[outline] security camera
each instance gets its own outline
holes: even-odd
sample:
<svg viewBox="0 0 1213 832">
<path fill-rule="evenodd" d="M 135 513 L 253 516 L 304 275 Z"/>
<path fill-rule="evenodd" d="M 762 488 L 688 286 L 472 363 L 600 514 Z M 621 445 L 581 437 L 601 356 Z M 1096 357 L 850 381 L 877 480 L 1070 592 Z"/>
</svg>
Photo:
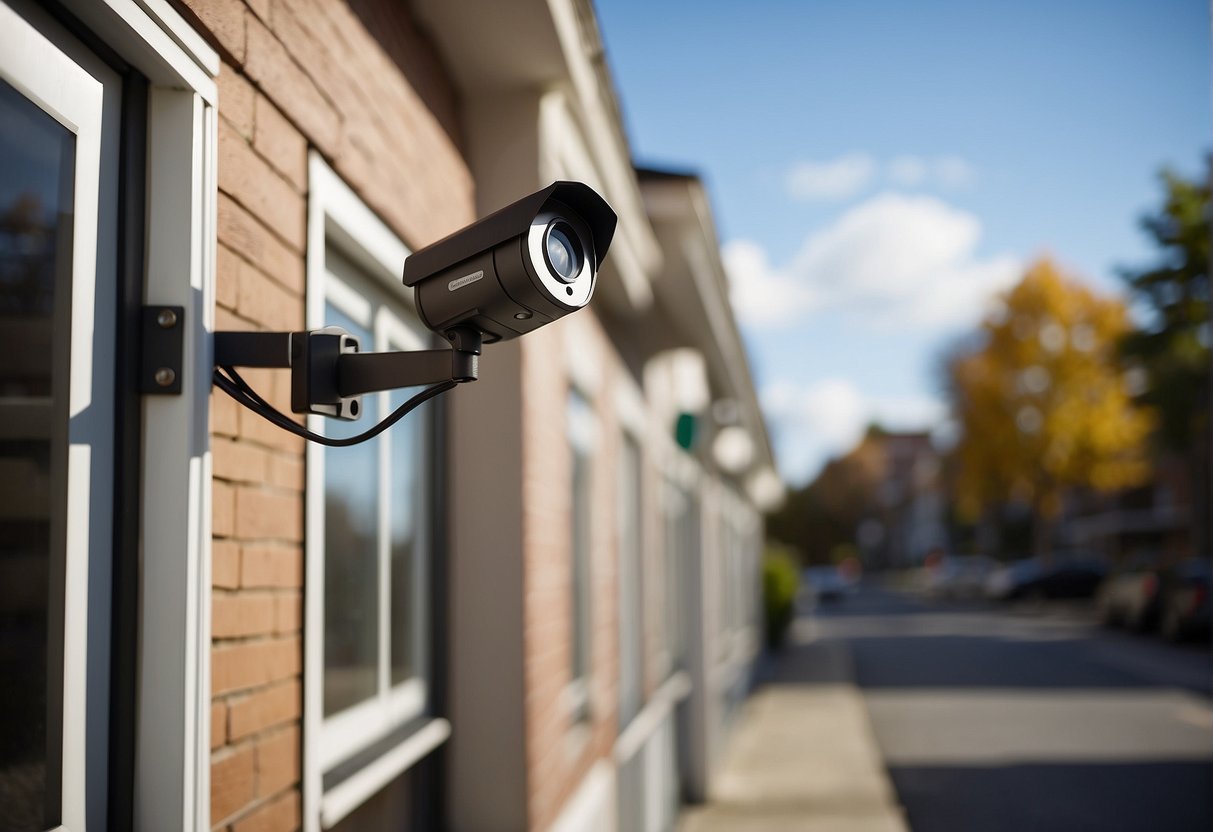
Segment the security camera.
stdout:
<svg viewBox="0 0 1213 832">
<path fill-rule="evenodd" d="M 583 183 L 558 181 L 409 256 L 404 265 L 403 284 L 414 288 L 417 308 L 426 325 L 449 341 L 450 349 L 362 353 L 355 337 L 336 327 L 302 332 L 215 332 L 213 383 L 236 401 L 281 428 L 311 441 L 331 446 L 348 446 L 371 439 L 423 402 L 460 384 L 476 380 L 482 343 L 511 339 L 584 307 L 591 299 L 598 273 L 616 227 L 617 215 L 597 193 Z M 336 438 L 315 433 L 275 409 L 240 376 L 235 367 L 291 368 L 291 411 L 348 420 L 357 419 L 362 411 L 360 396 L 380 391 L 427 385 L 378 424 L 357 436 Z"/>
<path fill-rule="evenodd" d="M 484 342 L 507 340 L 541 327 L 588 304 L 593 293 L 599 269 L 618 223 L 616 214 L 602 197 L 582 182 L 558 181 L 410 255 L 404 264 L 403 283 L 415 290 L 416 305 L 424 324 L 444 337 L 457 328 L 472 328 L 482 333 Z"/>
</svg>

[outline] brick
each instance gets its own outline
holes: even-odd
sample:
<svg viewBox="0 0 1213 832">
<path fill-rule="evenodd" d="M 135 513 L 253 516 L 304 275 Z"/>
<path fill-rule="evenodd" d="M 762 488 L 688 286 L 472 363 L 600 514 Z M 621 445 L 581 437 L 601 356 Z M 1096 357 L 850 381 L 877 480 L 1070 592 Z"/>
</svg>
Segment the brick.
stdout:
<svg viewBox="0 0 1213 832">
<path fill-rule="evenodd" d="M 215 310 L 215 331 L 254 331 L 258 328 L 254 323 L 245 319 L 234 312 L 217 306 Z"/>
<path fill-rule="evenodd" d="M 229 121 L 234 128 L 244 137 L 251 140 L 254 136 L 256 91 L 238 71 L 228 64 L 223 63 L 217 80 L 219 113 L 221 117 Z"/>
<path fill-rule="evenodd" d="M 229 247 L 264 272 L 288 288 L 302 294 L 305 287 L 305 269 L 303 255 L 294 251 L 255 217 L 245 208 L 226 194 L 221 192 L 217 201 L 218 240 Z"/>
<path fill-rule="evenodd" d="M 212 534 L 218 537 L 229 537 L 233 535 L 235 530 L 235 492 L 231 485 L 217 481 L 212 481 Z"/>
<path fill-rule="evenodd" d="M 282 44 L 264 24 L 254 17 L 247 20 L 248 60 L 244 71 L 258 84 L 268 97 L 283 109 L 285 114 L 315 144 L 322 148 L 336 148 L 341 130 L 341 120 L 338 111 L 301 67 L 295 62 Z"/>
<path fill-rule="evenodd" d="M 216 824 L 231 816 L 253 800 L 255 792 L 255 749 L 251 744 L 236 750 L 221 750 L 212 756 L 211 775 L 211 798 L 210 815 L 212 824 Z"/>
<path fill-rule="evenodd" d="M 300 64 L 303 70 L 327 99 L 344 115 L 366 109 L 371 100 L 369 88 L 380 87 L 372 73 L 381 66 L 374 61 L 380 48 L 373 39 L 362 36 L 359 51 L 355 50 L 334 25 L 334 13 L 339 11 L 337 4 L 329 2 L 317 3 L 312 0 L 274 0 L 270 28 L 289 54 Z"/>
<path fill-rule="evenodd" d="M 282 429 L 249 410 L 242 408 L 238 414 L 240 438 L 255 442 L 270 448 L 298 453 L 303 453 L 305 440 Z M 279 411 L 289 413 L 287 409 L 279 407 Z M 265 395 L 261 389 L 254 387 L 260 392 Z M 296 417 L 295 422 L 301 421 Z"/>
<path fill-rule="evenodd" d="M 212 442 L 212 463 L 213 477 L 234 482 L 257 483 L 265 481 L 269 467 L 269 453 L 263 449 L 244 442 L 216 438 Z"/>
<path fill-rule="evenodd" d="M 213 540 L 212 545 L 212 586 L 217 588 L 234 589 L 239 586 L 240 578 L 240 547 L 235 541 L 227 540 Z"/>
<path fill-rule="evenodd" d="M 298 790 L 293 790 L 264 804 L 231 826 L 232 832 L 293 832 L 299 828 L 301 821 L 300 795 Z"/>
<path fill-rule="evenodd" d="M 259 738 L 256 744 L 257 797 L 268 797 L 300 781 L 300 734 L 298 725 L 292 725 L 271 735 Z"/>
<path fill-rule="evenodd" d="M 307 140 L 264 95 L 258 95 L 255 102 L 256 126 L 253 142 L 254 149 L 276 170 L 300 192 L 307 191 Z"/>
<path fill-rule="evenodd" d="M 264 730 L 300 718 L 302 702 L 300 682 L 296 679 L 258 690 L 247 696 L 232 700 L 228 705 L 229 725 L 229 735 L 234 742 Z"/>
<path fill-rule="evenodd" d="M 303 623 L 303 608 L 302 596 L 297 593 L 286 595 L 278 595 L 275 600 L 275 615 L 274 628 L 277 633 L 286 634 L 302 631 Z"/>
<path fill-rule="evenodd" d="M 236 309 L 240 315 L 271 331 L 286 331 L 304 329 L 304 303 L 302 297 L 289 291 L 256 269 L 249 267 L 240 271 Z"/>
<path fill-rule="evenodd" d="M 274 486 L 295 491 L 302 491 L 305 486 L 305 468 L 304 459 L 298 455 L 278 453 L 272 453 L 269 458 L 269 470 L 268 483 Z"/>
<path fill-rule="evenodd" d="M 245 20 L 245 7 L 242 0 L 183 0 L 184 4 L 196 15 L 203 28 L 211 35 L 211 39 L 222 49 L 227 52 L 237 65 L 245 60 L 247 42 Z"/>
<path fill-rule="evenodd" d="M 227 705 L 222 702 L 212 702 L 210 720 L 211 728 L 211 737 L 210 746 L 212 751 L 224 745 L 227 741 Z"/>
<path fill-rule="evenodd" d="M 290 638 L 220 644 L 212 647 L 212 695 L 256 687 L 298 675 L 301 667 L 300 638 Z"/>
<path fill-rule="evenodd" d="M 271 4 L 270 0 L 245 0 L 250 10 L 260 18 L 264 22 L 268 22 L 270 18 L 270 12 Z"/>
<path fill-rule="evenodd" d="M 241 585 L 245 587 L 284 588 L 301 588 L 303 583 L 303 553 L 299 547 L 287 546 L 276 544 L 253 544 L 243 546 L 241 552 Z"/>
<path fill-rule="evenodd" d="M 220 190 L 231 196 L 259 218 L 293 248 L 301 252 L 306 247 L 306 218 L 303 198 L 268 163 L 254 152 L 250 144 L 228 122 L 221 120 L 218 129 L 218 182 Z"/>
<path fill-rule="evenodd" d="M 234 638 L 269 634 L 274 631 L 276 611 L 276 599 L 268 593 L 249 593 L 221 594 L 217 593 L 212 595 L 212 638 Z"/>
<path fill-rule="evenodd" d="M 301 496 L 271 492 L 258 487 L 237 486 L 235 506 L 235 535 L 244 540 L 268 540 L 303 541 L 303 516 Z"/>
<path fill-rule="evenodd" d="M 290 398 L 290 387 L 291 381 L 289 372 L 279 369 L 245 368 L 242 372 L 242 377 L 269 402 L 276 408 L 284 412 L 289 412 Z"/>
</svg>

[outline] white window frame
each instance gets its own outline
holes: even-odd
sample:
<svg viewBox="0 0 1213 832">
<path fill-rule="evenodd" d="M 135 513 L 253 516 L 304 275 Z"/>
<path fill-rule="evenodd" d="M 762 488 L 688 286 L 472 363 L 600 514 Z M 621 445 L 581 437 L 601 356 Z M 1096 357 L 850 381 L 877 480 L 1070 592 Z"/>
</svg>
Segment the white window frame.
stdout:
<svg viewBox="0 0 1213 832">
<path fill-rule="evenodd" d="M 112 400 L 93 403 L 94 371 L 94 306 L 98 267 L 99 207 L 103 166 L 110 165 L 116 174 L 116 158 L 101 158 L 105 86 L 40 30 L 4 5 L 0 5 L 0 78 L 75 137 L 71 212 L 73 216 L 70 308 L 68 412 L 71 418 L 65 436 L 67 498 L 63 516 L 65 531 L 62 620 L 61 743 L 56 755 L 60 776 L 47 778 L 48 784 L 59 781 L 61 830 L 81 830 L 86 828 L 88 793 L 96 788 L 86 778 L 90 731 L 86 693 L 89 687 L 88 619 L 96 617 L 95 605 L 107 610 L 106 598 L 94 598 L 90 585 L 90 560 L 95 557 L 104 562 L 108 541 L 96 540 L 99 524 L 104 535 L 109 533 L 107 494 L 91 495 L 90 481 L 98 466 L 105 475 L 106 456 L 86 433 L 100 434 L 104 443 L 112 426 L 104 416 L 92 416 L 83 437 L 75 419 L 92 405 L 112 407 Z M 115 338 L 114 325 L 101 316 L 102 338 Z M 49 658 L 57 658 L 55 646 L 48 641 Z M 113 371 L 103 358 L 98 361 L 103 371 Z M 52 529 L 52 559 L 58 534 Z M 108 675 L 92 682 L 108 685 Z M 116 125 L 107 125 L 112 137 L 117 131 Z M 55 286 L 56 293 L 70 287 Z"/>
<path fill-rule="evenodd" d="M 620 446 L 616 488 L 618 526 L 617 567 L 617 600 L 620 703 L 622 712 L 624 668 L 629 665 L 633 666 L 628 672 L 635 671 L 638 697 L 635 712 L 629 718 L 629 723 L 645 707 L 646 627 L 647 622 L 644 556 L 646 550 L 646 517 L 644 500 L 648 489 L 645 464 L 645 412 L 640 392 L 630 378 L 624 377 L 616 388 L 615 405 L 620 427 Z M 639 489 L 640 509 L 633 519 L 636 525 L 633 535 L 638 551 L 625 552 L 623 542 L 628 536 L 626 523 L 630 510 L 628 489 L 634 485 Z M 636 454 L 636 482 L 625 482 L 628 467 L 626 463 L 628 442 L 633 444 Z M 632 649 L 626 646 L 625 630 L 634 626 L 638 651 L 637 656 L 625 655 Z M 629 598 L 624 594 L 634 590 L 636 598 Z M 620 729 L 625 728 L 628 723 L 620 721 Z M 625 623 L 633 617 L 632 624 Z"/>
<path fill-rule="evenodd" d="M 565 700 L 573 723 L 578 724 L 589 721 L 591 714 L 591 696 L 593 669 L 593 633 L 594 629 L 592 592 L 594 564 L 594 542 L 595 512 L 591 509 L 587 519 L 588 525 L 583 579 L 589 584 L 583 594 L 573 580 L 578 555 L 571 537 L 569 555 L 571 596 L 570 615 L 570 649 L 569 682 L 565 692 Z M 590 489 L 589 505 L 593 505 L 593 485 L 598 472 L 594 462 L 599 443 L 599 422 L 595 409 L 595 397 L 578 383 L 571 383 L 568 390 L 567 421 L 567 436 L 571 455 L 581 453 L 587 461 L 588 475 L 586 487 Z M 585 638 L 580 647 L 585 666 L 581 675 L 577 675 L 573 661 L 579 630 Z M 572 499 L 578 499 L 574 489 L 569 488 Z M 583 624 L 578 624 L 578 617 L 584 617 Z M 575 535 L 577 530 L 570 525 L 570 530 Z M 574 513 L 570 510 L 570 524 Z"/>
<path fill-rule="evenodd" d="M 210 605 L 211 463 L 209 447 L 209 397 L 211 389 L 211 333 L 213 329 L 217 139 L 215 109 L 220 58 L 165 0 L 60 0 L 70 13 L 149 80 L 144 302 L 184 307 L 183 394 L 145 399 L 143 414 L 141 541 L 143 552 L 156 554 L 141 560 L 136 728 L 134 817 L 136 829 L 210 828 Z"/>
<path fill-rule="evenodd" d="M 331 827 L 448 739 L 451 725 L 443 718 L 429 719 L 415 732 L 328 791 L 323 788 L 324 773 L 409 722 L 426 717 L 428 682 L 422 675 L 385 688 L 381 679 L 377 696 L 326 718 L 323 711 L 324 637 L 324 470 L 325 448 L 311 442 L 307 450 L 307 483 L 304 660 L 303 828 L 310 831 Z M 414 310 L 412 296 L 399 280 L 408 248 L 314 151 L 309 160 L 307 295 L 307 328 L 324 327 L 326 304 L 331 304 L 370 332 L 375 339 L 374 349 L 424 349 L 428 345 L 386 306 L 375 307 L 353 286 L 327 269 L 326 252 L 331 240 L 342 256 L 365 271 L 380 293 L 407 309 Z M 418 667 L 428 662 L 429 627 L 413 627 Z M 380 580 L 379 614 L 381 635 L 390 622 L 389 585 Z M 414 579 L 422 594 L 428 592 L 429 554 L 416 559 Z M 388 514 L 383 504 L 379 509 L 381 570 L 385 555 Z M 372 412 L 377 420 L 388 414 L 388 395 L 382 395 Z M 380 466 L 380 500 L 387 500 L 386 466 Z M 308 427 L 317 432 L 324 430 L 324 417 L 311 416 Z M 387 640 L 380 638 L 379 661 L 381 671 L 386 660 Z M 427 554 L 431 543 L 424 535 L 417 551 Z M 386 455 L 391 431 L 380 436 Z M 429 619 L 418 609 L 416 624 Z"/>
</svg>

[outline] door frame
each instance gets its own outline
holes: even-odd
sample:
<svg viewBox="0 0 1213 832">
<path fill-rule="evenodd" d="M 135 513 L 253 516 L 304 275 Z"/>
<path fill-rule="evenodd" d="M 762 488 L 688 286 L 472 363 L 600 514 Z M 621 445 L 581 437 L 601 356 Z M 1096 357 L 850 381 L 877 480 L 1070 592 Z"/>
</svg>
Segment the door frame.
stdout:
<svg viewBox="0 0 1213 832">
<path fill-rule="evenodd" d="M 184 306 L 184 358 L 181 395 L 145 397 L 141 404 L 142 437 L 138 451 L 139 508 L 134 673 L 133 723 L 125 729 L 133 734 L 133 796 L 109 794 L 109 802 L 133 800 L 128 816 L 138 829 L 209 829 L 210 765 L 210 598 L 211 465 L 209 435 L 216 226 L 216 109 L 219 56 L 165 0 L 59 0 L 58 9 L 146 79 L 146 223 L 136 231 L 146 239 L 141 303 Z M 127 350 L 118 349 L 119 381 L 136 358 L 127 339 Z M 30 0 L 0 0 L 32 16 Z M 120 588 L 113 601 L 129 604 L 134 600 Z M 116 654 L 131 645 L 114 644 Z"/>
</svg>

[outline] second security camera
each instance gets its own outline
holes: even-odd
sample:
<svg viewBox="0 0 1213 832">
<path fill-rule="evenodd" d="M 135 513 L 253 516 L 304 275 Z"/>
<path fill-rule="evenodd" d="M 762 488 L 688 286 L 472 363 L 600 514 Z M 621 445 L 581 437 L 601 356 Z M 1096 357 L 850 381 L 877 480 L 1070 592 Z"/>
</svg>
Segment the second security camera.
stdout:
<svg viewBox="0 0 1213 832">
<path fill-rule="evenodd" d="M 471 327 L 483 333 L 485 342 L 512 339 L 585 306 L 591 299 L 599 270 L 614 233 L 618 217 L 604 199 L 582 182 L 558 181 L 407 257 L 402 282 L 415 289 L 416 305 L 425 325 L 442 335 L 457 327 Z"/>
</svg>

